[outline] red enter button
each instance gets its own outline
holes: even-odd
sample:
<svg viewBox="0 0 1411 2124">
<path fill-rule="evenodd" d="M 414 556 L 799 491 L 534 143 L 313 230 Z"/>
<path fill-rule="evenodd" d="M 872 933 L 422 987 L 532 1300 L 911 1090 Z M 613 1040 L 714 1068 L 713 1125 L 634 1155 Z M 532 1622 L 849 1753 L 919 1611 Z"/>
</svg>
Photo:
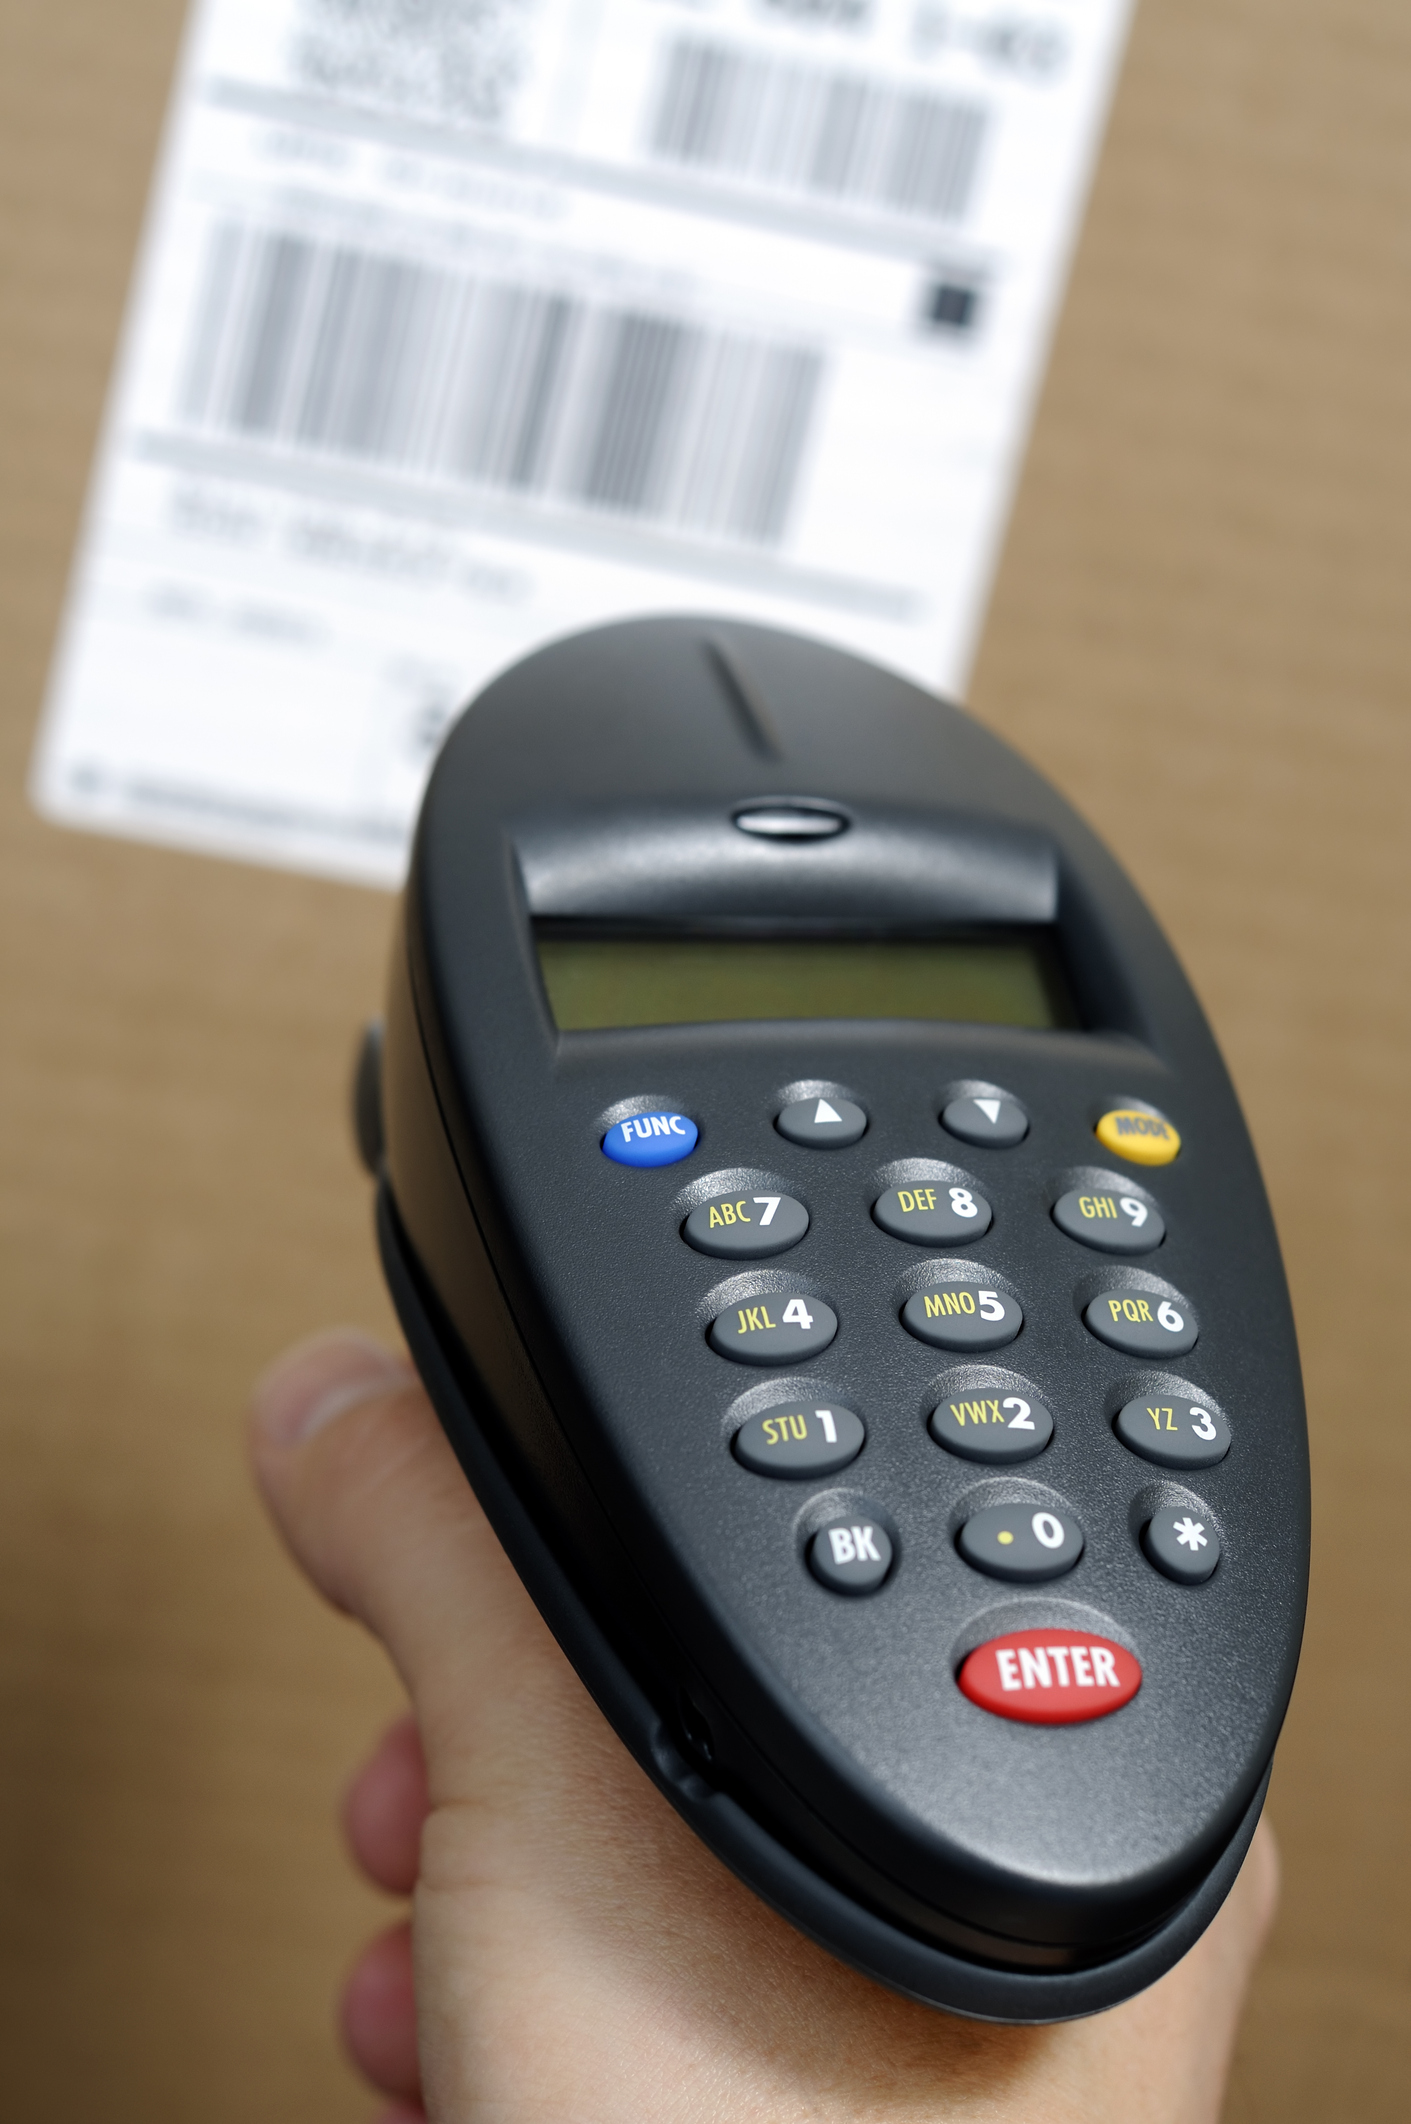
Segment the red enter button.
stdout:
<svg viewBox="0 0 1411 2124">
<path fill-rule="evenodd" d="M 1102 1717 L 1130 1701 L 1141 1686 L 1142 1670 L 1137 1658 L 1120 1646 L 1090 1633 L 1052 1629 L 1032 1629 L 1003 1635 L 977 1648 L 965 1660 L 958 1675 L 959 1687 L 970 1700 L 986 1710 L 1014 1721 L 1042 1724 L 1076 1723 Z"/>
</svg>

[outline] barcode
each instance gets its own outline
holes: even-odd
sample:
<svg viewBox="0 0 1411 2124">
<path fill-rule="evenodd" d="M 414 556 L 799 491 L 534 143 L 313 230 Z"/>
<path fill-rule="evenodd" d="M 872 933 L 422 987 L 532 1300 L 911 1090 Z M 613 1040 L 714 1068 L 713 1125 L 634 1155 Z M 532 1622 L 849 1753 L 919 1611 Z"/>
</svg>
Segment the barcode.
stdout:
<svg viewBox="0 0 1411 2124">
<path fill-rule="evenodd" d="M 706 40 L 673 41 L 662 65 L 648 129 L 649 150 L 657 158 L 908 215 L 953 221 L 963 218 L 971 202 L 988 124 L 987 108 L 976 101 L 899 88 L 859 73 L 828 70 L 765 58 Z"/>
<path fill-rule="evenodd" d="M 542 501 L 601 510 L 714 537 L 778 545 L 787 531 L 824 369 L 818 349 L 730 333 L 646 308 L 611 306 L 562 289 L 443 271 L 405 258 L 283 232 L 226 225 L 214 231 L 188 356 L 180 410 L 187 423 L 302 452 L 329 454 Z"/>
</svg>

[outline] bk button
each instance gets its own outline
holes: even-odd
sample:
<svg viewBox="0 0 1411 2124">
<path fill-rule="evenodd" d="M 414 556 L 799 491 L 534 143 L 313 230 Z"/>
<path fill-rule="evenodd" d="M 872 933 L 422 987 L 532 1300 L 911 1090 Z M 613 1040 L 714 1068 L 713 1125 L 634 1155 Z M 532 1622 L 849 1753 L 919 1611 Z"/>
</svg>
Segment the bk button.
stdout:
<svg viewBox="0 0 1411 2124">
<path fill-rule="evenodd" d="M 873 1592 L 883 1583 L 893 1563 L 893 1546 L 885 1530 L 874 1522 L 832 1521 L 814 1535 L 808 1549 L 808 1564 L 815 1578 L 833 1592 L 854 1595 Z"/>
<path fill-rule="evenodd" d="M 1003 1635 L 979 1647 L 966 1658 L 957 1677 L 961 1692 L 984 1710 L 1018 1722 L 1051 1725 L 1082 1722 L 1104 1717 L 1129 1702 L 1141 1687 L 1142 1669 L 1136 1657 L 1115 1643 L 1090 1633 L 1057 1629 L 1032 1629 Z"/>
</svg>

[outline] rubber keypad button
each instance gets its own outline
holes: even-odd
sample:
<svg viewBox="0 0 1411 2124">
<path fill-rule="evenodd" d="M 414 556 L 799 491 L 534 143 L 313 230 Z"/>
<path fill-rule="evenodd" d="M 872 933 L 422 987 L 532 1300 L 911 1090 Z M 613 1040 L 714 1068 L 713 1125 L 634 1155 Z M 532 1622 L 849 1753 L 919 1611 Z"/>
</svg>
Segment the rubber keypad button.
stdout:
<svg viewBox="0 0 1411 2124">
<path fill-rule="evenodd" d="M 1163 1243 L 1166 1234 L 1164 1220 L 1156 1206 L 1134 1195 L 1124 1195 L 1098 1190 L 1077 1190 L 1065 1193 L 1053 1204 L 1052 1219 L 1067 1235 L 1096 1250 L 1119 1254 L 1137 1254 L 1152 1251 Z"/>
<path fill-rule="evenodd" d="M 1125 1403 L 1113 1423 L 1117 1436 L 1127 1448 L 1152 1463 L 1175 1469 L 1191 1469 L 1217 1464 L 1228 1454 L 1232 1442 L 1229 1422 L 1218 1410 L 1200 1403 L 1154 1396 Z"/>
<path fill-rule="evenodd" d="M 664 1112 L 636 1114 L 614 1124 L 602 1139 L 601 1150 L 612 1162 L 629 1167 L 654 1168 L 678 1162 L 693 1153 L 698 1140 L 697 1124 L 686 1115 Z"/>
<path fill-rule="evenodd" d="M 845 1099 L 821 1097 L 795 1102 L 785 1107 L 776 1118 L 776 1129 L 790 1141 L 809 1148 L 842 1148 L 858 1142 L 868 1126 L 868 1117 L 861 1107 Z"/>
<path fill-rule="evenodd" d="M 955 1456 L 974 1462 L 1008 1464 L 1030 1459 L 1043 1451 L 1053 1437 L 1054 1423 L 1050 1411 L 1039 1399 L 999 1389 L 992 1391 L 983 1388 L 963 1391 L 937 1405 L 928 1422 L 934 1440 Z"/>
<path fill-rule="evenodd" d="M 1084 1311 L 1085 1324 L 1098 1339 L 1127 1354 L 1148 1357 L 1176 1356 L 1192 1349 L 1199 1336 L 1199 1323 L 1193 1307 L 1183 1296 L 1167 1297 L 1132 1289 L 1105 1291 L 1091 1301 Z"/>
<path fill-rule="evenodd" d="M 1142 1685 L 1142 1666 L 1131 1652 L 1100 1635 L 1057 1628 L 1037 1628 L 1008 1633 L 977 1648 L 965 1660 L 957 1677 L 960 1690 L 975 1704 L 993 1714 L 1019 1722 L 1044 1725 L 1079 1723 L 1106 1716 L 1131 1701 Z"/>
<path fill-rule="evenodd" d="M 1055 1578 L 1073 1569 L 1084 1551 L 1084 1534 L 1072 1514 L 1026 1503 L 991 1507 L 974 1514 L 961 1528 L 958 1545 L 965 1560 L 992 1577 L 1029 1584 Z"/>
<path fill-rule="evenodd" d="M 814 1408 L 802 1403 L 796 1406 L 775 1407 L 750 1419 L 733 1435 L 732 1448 L 737 1461 L 754 1473 L 778 1479 L 805 1480 L 826 1475 L 847 1466 L 861 1452 L 866 1436 L 864 1425 L 855 1412 L 840 1405 Z"/>
<path fill-rule="evenodd" d="M 1149 1560 L 1168 1578 L 1177 1583 L 1188 1586 L 1203 1583 L 1212 1576 L 1220 1559 L 1221 1544 L 1208 1514 L 1201 1509 L 1181 1506 L 1158 1511 L 1143 1529 L 1142 1543 Z"/>
<path fill-rule="evenodd" d="M 885 1530 L 873 1521 L 841 1519 L 820 1529 L 809 1544 L 808 1563 L 815 1578 L 832 1591 L 853 1595 L 865 1594 L 877 1590 L 886 1578 L 893 1562 L 893 1546 Z"/>
<path fill-rule="evenodd" d="M 722 1258 L 762 1258 L 785 1251 L 798 1243 L 809 1230 L 809 1214 L 801 1202 L 785 1194 L 731 1194 L 714 1197 L 695 1208 L 683 1223 L 682 1235 L 695 1250 Z"/>
<path fill-rule="evenodd" d="M 940 1116 L 942 1126 L 951 1134 L 968 1143 L 997 1148 L 1013 1147 L 1023 1140 L 1029 1129 L 1029 1118 L 1023 1107 L 1015 1100 L 1006 1096 L 961 1097 L 948 1103 Z"/>
<path fill-rule="evenodd" d="M 914 1337 L 933 1346 L 961 1350 L 986 1350 L 1007 1344 L 1017 1336 L 1023 1324 L 1023 1309 L 1016 1298 L 975 1281 L 952 1281 L 914 1294 L 901 1309 L 902 1323 Z"/>
<path fill-rule="evenodd" d="M 771 1290 L 747 1297 L 721 1312 L 712 1322 L 707 1337 L 716 1352 L 737 1362 L 754 1365 L 792 1364 L 802 1362 L 828 1348 L 838 1331 L 837 1316 L 825 1302 L 803 1293 Z"/>
<path fill-rule="evenodd" d="M 1175 1159 L 1181 1149 L 1181 1139 L 1175 1127 L 1163 1117 L 1138 1109 L 1115 1109 L 1103 1115 L 1096 1126 L 1095 1134 L 1105 1148 L 1131 1162 L 1146 1166 L 1163 1166 Z"/>
<path fill-rule="evenodd" d="M 911 1186 L 887 1191 L 873 1205 L 872 1215 L 877 1224 L 892 1236 L 916 1245 L 951 1247 L 978 1238 L 990 1229 L 993 1215 L 989 1201 L 969 1187 L 941 1183 L 915 1183 Z"/>
</svg>

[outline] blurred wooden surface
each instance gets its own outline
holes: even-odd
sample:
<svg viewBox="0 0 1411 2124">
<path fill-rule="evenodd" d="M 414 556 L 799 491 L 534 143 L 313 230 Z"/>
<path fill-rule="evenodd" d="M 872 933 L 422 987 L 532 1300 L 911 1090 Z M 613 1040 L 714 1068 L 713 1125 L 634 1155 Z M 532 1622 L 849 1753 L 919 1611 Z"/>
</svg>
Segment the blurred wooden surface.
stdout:
<svg viewBox="0 0 1411 2124">
<path fill-rule="evenodd" d="M 249 1498 L 240 1432 L 246 1382 L 281 1343 L 332 1319 L 390 1329 L 342 1114 L 352 1031 L 378 996 L 391 907 L 380 896 L 55 831 L 28 814 L 23 778 L 181 17 L 177 0 L 0 0 L 0 995 L 4 995 L 0 1143 L 0 2013 L 5 2115 L 40 2124 L 352 2120 L 369 2114 L 330 2034 L 330 1989 L 378 1907 L 348 1876 L 329 1811 L 347 1767 L 397 1699 L 379 1655 L 296 1583 Z M 1288 1255 L 1310 1386 L 1316 1481 L 1316 1575 L 1305 1662 L 1273 1789 L 1287 1899 L 1243 2035 L 1229 2115 L 1238 2124 L 1405 2115 L 1411 1944 L 1402 1909 L 1411 1757 L 1403 1618 L 1411 1601 L 1411 1439 L 1399 1337 L 1411 1176 L 1397 1099 L 1407 1053 L 1411 619 L 1410 17 L 1401 0 L 1143 0 L 973 691 L 977 710 L 1055 775 L 1127 861 L 1180 947 L 1223 1039 L 1260 1145 Z"/>
</svg>

